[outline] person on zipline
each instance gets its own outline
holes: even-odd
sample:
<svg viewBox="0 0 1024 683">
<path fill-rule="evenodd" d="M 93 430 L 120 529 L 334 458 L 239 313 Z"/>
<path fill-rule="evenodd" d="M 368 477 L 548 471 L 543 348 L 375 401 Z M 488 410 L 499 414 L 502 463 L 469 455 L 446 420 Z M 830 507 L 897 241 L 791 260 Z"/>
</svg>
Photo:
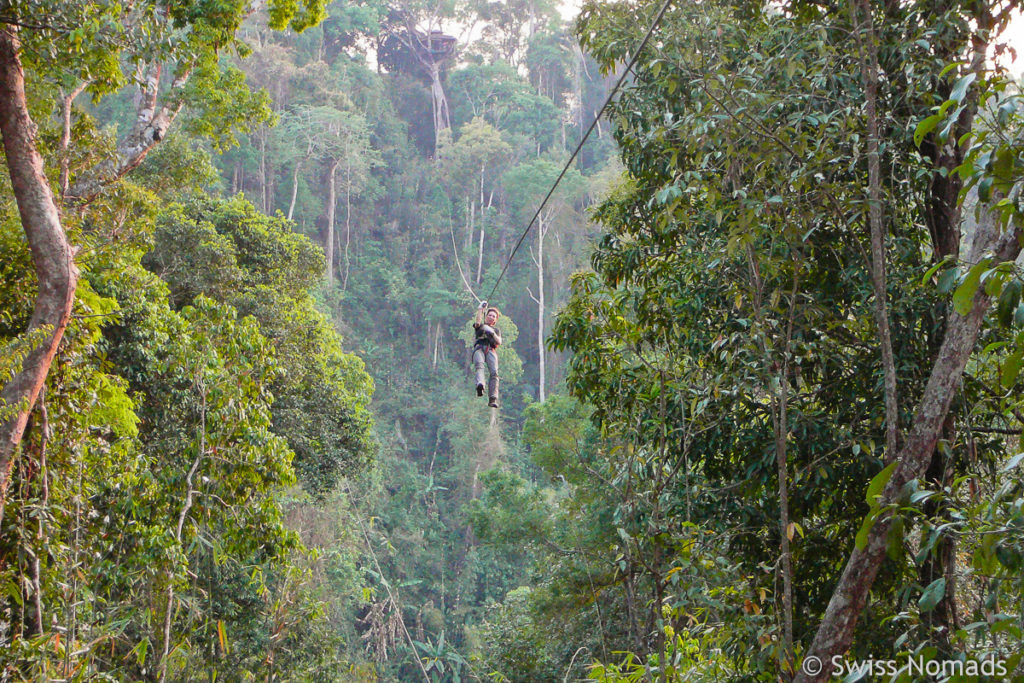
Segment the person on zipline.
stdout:
<svg viewBox="0 0 1024 683">
<path fill-rule="evenodd" d="M 476 388 L 478 397 L 483 395 L 486 372 L 489 370 L 488 389 L 489 407 L 496 408 L 497 404 L 499 379 L 498 370 L 497 348 L 502 342 L 500 333 L 496 325 L 499 315 L 498 309 L 494 307 L 488 307 L 485 300 L 477 310 L 474 324 L 475 338 L 473 349 L 473 359 L 476 375 Z"/>
</svg>

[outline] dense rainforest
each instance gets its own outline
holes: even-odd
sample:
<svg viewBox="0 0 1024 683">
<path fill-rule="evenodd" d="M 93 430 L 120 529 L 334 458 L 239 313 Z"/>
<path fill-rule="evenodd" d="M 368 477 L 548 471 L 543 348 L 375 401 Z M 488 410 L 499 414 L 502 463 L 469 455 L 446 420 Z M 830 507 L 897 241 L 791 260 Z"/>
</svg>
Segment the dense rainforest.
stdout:
<svg viewBox="0 0 1024 683">
<path fill-rule="evenodd" d="M 1024 378 L 1024 111 L 1004 31 L 1020 10 L 1017 0 L 588 1 L 575 8 L 549 0 L 0 0 L 0 10 L 0 382 L 0 681 L 851 681 L 1024 681 Z M 473 323 L 483 299 L 499 309 L 499 407 L 473 390 Z"/>
</svg>

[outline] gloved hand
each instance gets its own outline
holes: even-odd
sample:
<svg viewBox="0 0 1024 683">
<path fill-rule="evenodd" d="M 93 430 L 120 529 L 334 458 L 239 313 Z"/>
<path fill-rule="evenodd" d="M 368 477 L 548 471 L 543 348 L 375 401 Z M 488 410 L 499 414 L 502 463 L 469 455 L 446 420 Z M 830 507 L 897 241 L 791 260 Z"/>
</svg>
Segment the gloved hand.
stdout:
<svg viewBox="0 0 1024 683">
<path fill-rule="evenodd" d="M 481 301 L 479 307 L 482 309 L 486 309 L 488 306 L 488 302 L 486 301 Z"/>
</svg>

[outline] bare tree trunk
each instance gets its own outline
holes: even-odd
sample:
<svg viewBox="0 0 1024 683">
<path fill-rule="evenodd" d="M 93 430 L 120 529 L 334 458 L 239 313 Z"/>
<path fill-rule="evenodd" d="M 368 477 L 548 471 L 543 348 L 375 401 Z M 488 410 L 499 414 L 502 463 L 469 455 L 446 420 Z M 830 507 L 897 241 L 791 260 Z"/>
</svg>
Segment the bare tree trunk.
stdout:
<svg viewBox="0 0 1024 683">
<path fill-rule="evenodd" d="M 260 191 L 261 207 L 264 214 L 268 213 L 268 177 L 266 161 L 266 129 L 264 125 L 260 131 L 259 135 L 260 157 L 259 163 L 260 175 Z"/>
<path fill-rule="evenodd" d="M 80 84 L 64 97 L 62 101 L 62 130 L 59 149 L 60 155 L 60 166 L 59 185 L 61 196 L 61 201 L 59 205 L 63 205 L 64 198 L 68 193 L 70 185 L 70 158 L 69 154 L 71 133 L 72 104 L 77 97 L 88 86 L 89 80 Z"/>
<path fill-rule="evenodd" d="M 26 428 L 26 441 L 31 440 L 28 431 L 38 434 L 38 445 L 35 455 L 36 463 L 30 463 L 21 483 L 23 487 L 32 484 L 38 479 L 40 487 L 39 503 L 34 508 L 40 513 L 35 520 L 36 525 L 35 534 L 36 543 L 34 547 L 25 545 L 25 549 L 29 563 L 29 579 L 25 596 L 25 603 L 31 602 L 31 618 L 26 627 L 26 633 L 31 637 L 42 635 L 45 627 L 44 618 L 43 595 L 41 583 L 41 564 L 40 555 L 44 545 L 45 531 L 45 510 L 49 499 L 48 476 L 46 460 L 46 452 L 50 431 L 44 386 L 38 398 L 36 411 L 31 421 L 31 426 Z M 30 508 L 24 508 L 23 513 L 32 516 Z M 38 464 L 38 469 L 33 468 L 32 464 Z"/>
<path fill-rule="evenodd" d="M 450 128 L 450 118 L 448 105 L 440 77 L 440 62 L 431 62 L 429 66 L 429 73 L 431 80 L 431 97 L 435 137 L 434 156 L 437 160 L 441 132 Z"/>
<path fill-rule="evenodd" d="M 298 180 L 301 167 L 303 160 L 299 159 L 296 164 L 293 174 L 293 180 L 291 196 L 287 217 L 288 220 L 292 220 L 293 213 L 296 202 L 297 194 Z"/>
<path fill-rule="evenodd" d="M 482 262 L 483 254 L 484 236 L 485 232 L 483 216 L 481 216 L 479 236 L 478 247 L 478 259 L 475 280 L 476 284 L 480 284 L 482 277 Z"/>
<path fill-rule="evenodd" d="M 545 311 L 543 247 L 546 228 L 543 216 L 538 216 L 538 254 L 537 258 L 538 280 L 538 294 L 537 298 L 538 308 L 538 332 L 537 336 L 539 371 L 539 402 L 544 403 L 546 395 L 546 375 L 544 341 L 544 317 Z"/>
<path fill-rule="evenodd" d="M 928 553 L 918 568 L 918 575 L 922 586 L 927 586 L 940 577 L 947 579 L 945 592 L 932 611 L 921 615 L 922 622 L 929 627 L 933 641 L 939 649 L 940 657 L 952 657 L 951 637 L 960 626 L 956 597 L 957 574 L 956 569 L 956 539 L 952 534 L 940 533 L 934 544 L 934 550 Z M 941 490 L 952 485 L 952 481 L 957 473 L 955 468 L 942 453 L 940 449 L 935 449 L 924 475 L 926 486 Z M 924 519 L 938 519 L 949 512 L 949 502 L 941 499 L 928 499 L 923 507 Z M 942 439 L 955 438 L 955 421 L 951 410 L 943 426 Z M 931 523 L 921 526 L 921 546 L 925 544 L 934 527 Z"/>
<path fill-rule="evenodd" d="M 861 69 L 866 101 L 867 147 L 869 186 L 869 213 L 872 283 L 875 296 L 874 314 L 880 344 L 884 375 L 884 395 L 886 422 L 886 445 L 885 460 L 890 463 L 896 454 L 898 439 L 898 412 L 897 381 L 887 306 L 886 261 L 882 212 L 882 202 L 877 105 L 878 67 L 877 50 L 870 5 L 866 0 L 854 0 L 851 8 L 854 19 L 854 26 L 861 54 Z"/>
<path fill-rule="evenodd" d="M 779 387 L 779 394 L 773 414 L 779 498 L 780 540 L 782 595 L 783 644 L 781 661 L 783 674 L 787 680 L 792 680 L 794 659 L 793 654 L 793 577 L 792 554 L 790 543 L 790 526 L 788 484 L 788 417 L 789 363 L 793 326 L 796 310 L 799 267 L 798 262 L 794 267 L 793 284 L 790 296 L 790 306 L 783 349 L 783 357 Z"/>
<path fill-rule="evenodd" d="M 467 258 L 466 270 L 471 273 L 471 251 L 472 239 L 475 232 L 476 218 L 475 213 L 476 205 L 475 201 L 471 199 L 467 199 L 467 217 L 468 227 L 464 244 L 464 254 Z"/>
<path fill-rule="evenodd" d="M 485 166 L 481 165 L 479 188 L 480 190 L 480 202 L 481 210 L 477 268 L 475 280 L 476 284 L 480 284 L 482 276 L 482 264 L 485 226 L 484 195 L 484 176 Z"/>
<path fill-rule="evenodd" d="M 345 269 L 342 282 L 342 289 L 345 290 L 347 286 L 347 281 L 349 276 L 350 264 L 351 221 L 351 195 L 352 179 L 351 154 L 346 154 L 346 207 L 345 230 Z"/>
<path fill-rule="evenodd" d="M 438 321 L 434 337 L 433 351 L 432 370 L 436 371 L 438 362 L 441 328 L 441 322 Z"/>
<path fill-rule="evenodd" d="M 0 391 L 0 405 L 12 413 L 0 426 L 0 519 L 9 485 L 14 454 L 21 440 L 30 412 L 43 385 L 71 315 L 79 272 L 74 263 L 75 249 L 69 244 L 60 220 L 59 211 L 45 174 L 43 160 L 35 145 L 35 126 L 28 112 L 17 28 L 0 23 L 0 127 L 12 188 L 31 253 L 38 284 L 38 291 L 26 334 L 31 347 L 24 356 L 21 367 Z"/>
<path fill-rule="evenodd" d="M 105 186 L 121 178 L 139 166 L 151 150 L 166 137 L 174 120 L 183 108 L 183 101 L 175 97 L 186 86 L 191 72 L 186 70 L 176 76 L 171 83 L 169 91 L 164 95 L 165 103 L 160 107 L 158 97 L 162 66 L 157 64 L 143 76 L 143 68 L 137 69 L 137 75 L 142 81 L 140 97 L 133 129 L 118 146 L 117 156 L 114 160 L 101 163 L 86 178 L 72 186 L 68 195 L 84 202 L 93 200 Z"/>
<path fill-rule="evenodd" d="M 265 212 L 268 216 L 273 213 L 275 208 L 275 201 L 276 191 L 275 176 L 273 164 L 273 158 L 271 157 L 267 163 L 267 178 L 266 183 L 267 207 Z"/>
<path fill-rule="evenodd" d="M 955 392 L 959 386 L 964 369 L 975 347 L 984 316 L 992 302 L 982 286 L 974 295 L 972 311 L 966 316 L 951 312 L 945 335 L 913 422 L 896 460 L 896 466 L 878 502 L 879 509 L 897 503 L 901 489 L 907 482 L 924 474 L 942 430 Z M 817 676 L 802 670 L 796 678 L 797 683 L 828 680 L 831 676 L 830 658 L 846 652 L 851 644 L 854 629 L 886 552 L 891 517 L 883 514 L 871 528 L 865 546 L 854 549 L 840 578 L 805 660 L 814 657 L 825 665 Z M 1020 253 L 1021 229 L 1009 228 L 1001 236 L 992 211 L 984 210 L 969 260 L 975 260 L 991 248 L 997 262 L 1014 261 Z"/>
<path fill-rule="evenodd" d="M 336 173 L 337 169 L 340 164 L 340 160 L 332 163 L 329 172 L 329 183 L 328 181 L 329 192 L 327 204 L 327 232 L 325 244 L 326 262 L 326 281 L 329 285 L 333 283 L 334 277 L 334 247 L 335 237 L 334 233 L 335 215 L 336 193 Z"/>
</svg>

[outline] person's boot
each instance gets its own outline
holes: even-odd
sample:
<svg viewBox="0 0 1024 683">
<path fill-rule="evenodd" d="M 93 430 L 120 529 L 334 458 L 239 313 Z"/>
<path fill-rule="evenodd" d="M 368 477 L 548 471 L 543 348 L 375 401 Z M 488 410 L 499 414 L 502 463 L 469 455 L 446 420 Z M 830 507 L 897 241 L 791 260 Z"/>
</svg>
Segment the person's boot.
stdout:
<svg viewBox="0 0 1024 683">
<path fill-rule="evenodd" d="M 481 382 L 476 385 L 476 390 L 478 398 L 483 396 L 484 389 L 484 386 Z"/>
<path fill-rule="evenodd" d="M 490 398 L 489 396 L 489 401 L 488 406 L 492 408 L 497 408 L 498 406 L 497 401 L 497 397 L 495 396 L 491 396 Z"/>
</svg>

